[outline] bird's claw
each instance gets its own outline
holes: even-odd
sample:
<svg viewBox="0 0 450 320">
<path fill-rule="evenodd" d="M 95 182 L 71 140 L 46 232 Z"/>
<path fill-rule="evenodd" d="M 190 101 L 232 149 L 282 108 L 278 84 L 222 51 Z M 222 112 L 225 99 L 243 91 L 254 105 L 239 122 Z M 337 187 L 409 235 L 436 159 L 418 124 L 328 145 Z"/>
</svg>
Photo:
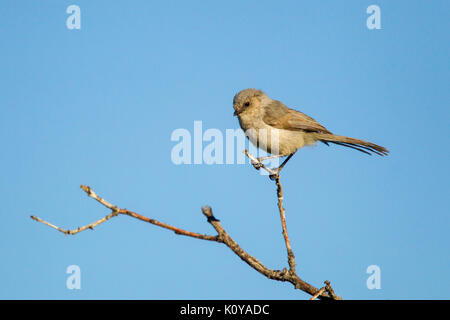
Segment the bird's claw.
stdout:
<svg viewBox="0 0 450 320">
<path fill-rule="evenodd" d="M 260 170 L 260 169 L 262 166 L 263 165 L 259 162 L 255 162 L 253 160 L 251 163 L 256 170 Z"/>
</svg>

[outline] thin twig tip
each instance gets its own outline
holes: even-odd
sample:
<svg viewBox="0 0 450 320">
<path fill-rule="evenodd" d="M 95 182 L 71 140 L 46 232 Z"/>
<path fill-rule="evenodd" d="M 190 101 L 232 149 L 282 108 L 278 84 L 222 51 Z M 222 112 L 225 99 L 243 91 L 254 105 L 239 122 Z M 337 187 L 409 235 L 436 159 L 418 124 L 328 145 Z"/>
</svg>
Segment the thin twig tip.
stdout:
<svg viewBox="0 0 450 320">
<path fill-rule="evenodd" d="M 90 193 L 91 189 L 90 187 L 85 185 L 81 185 L 80 188 L 87 193 Z"/>
</svg>

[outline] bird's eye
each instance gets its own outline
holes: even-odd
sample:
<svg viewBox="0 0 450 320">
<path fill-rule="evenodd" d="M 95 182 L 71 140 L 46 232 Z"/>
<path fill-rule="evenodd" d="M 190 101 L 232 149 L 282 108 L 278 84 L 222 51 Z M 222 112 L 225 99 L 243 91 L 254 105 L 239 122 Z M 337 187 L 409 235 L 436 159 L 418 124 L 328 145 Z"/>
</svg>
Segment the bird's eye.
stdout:
<svg viewBox="0 0 450 320">
<path fill-rule="evenodd" d="M 247 107 L 251 104 L 249 102 L 245 102 L 244 105 L 246 107 Z"/>
</svg>

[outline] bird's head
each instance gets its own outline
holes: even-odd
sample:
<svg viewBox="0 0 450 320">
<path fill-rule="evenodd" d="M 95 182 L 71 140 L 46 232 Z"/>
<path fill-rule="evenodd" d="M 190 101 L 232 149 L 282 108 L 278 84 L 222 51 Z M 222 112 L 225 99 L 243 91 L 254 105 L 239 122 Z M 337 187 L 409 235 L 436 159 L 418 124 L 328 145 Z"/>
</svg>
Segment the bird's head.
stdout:
<svg viewBox="0 0 450 320">
<path fill-rule="evenodd" d="M 251 89 L 246 89 L 239 92 L 235 95 L 233 100 L 234 116 L 236 116 L 240 114 L 249 108 L 256 105 L 256 104 L 260 104 L 263 99 L 271 99 L 262 91 L 257 89 L 249 88 Z"/>
</svg>

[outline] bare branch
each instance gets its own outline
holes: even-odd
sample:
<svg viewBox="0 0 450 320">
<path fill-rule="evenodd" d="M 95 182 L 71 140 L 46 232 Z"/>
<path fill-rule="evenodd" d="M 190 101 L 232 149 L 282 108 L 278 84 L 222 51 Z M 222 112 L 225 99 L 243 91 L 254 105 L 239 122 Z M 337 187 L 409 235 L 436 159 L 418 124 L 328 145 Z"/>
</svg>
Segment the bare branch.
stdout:
<svg viewBox="0 0 450 320">
<path fill-rule="evenodd" d="M 280 176 L 276 174 L 275 181 L 277 187 L 278 207 L 279 209 L 283 235 L 285 242 L 287 251 L 288 259 L 288 263 L 290 267 L 291 270 L 295 272 L 295 257 L 291 246 L 290 241 L 287 230 L 285 214 L 285 210 L 283 206 L 283 195 L 282 186 L 280 180 Z"/>
<path fill-rule="evenodd" d="M 220 242 L 217 236 L 206 235 L 193 232 L 181 229 L 147 217 L 126 209 L 121 209 L 102 198 L 97 195 L 89 186 L 83 185 L 79 187 L 84 190 L 89 197 L 93 198 L 106 207 L 112 210 L 111 214 L 95 222 L 90 224 L 73 230 L 69 230 L 63 229 L 41 219 L 35 216 L 31 216 L 32 219 L 47 225 L 63 233 L 73 235 L 87 229 L 92 229 L 96 226 L 110 219 L 111 218 L 120 214 L 127 215 L 134 218 L 172 231 L 177 234 L 191 237 L 203 240 L 206 240 Z"/>
<path fill-rule="evenodd" d="M 314 296 L 311 300 L 318 298 L 330 298 L 336 300 L 341 300 L 341 298 L 335 294 L 329 281 L 324 282 L 327 285 L 319 290 L 311 286 L 299 278 L 296 272 L 295 265 L 296 267 L 295 256 L 293 252 L 287 230 L 285 211 L 283 204 L 283 191 L 281 182 L 279 172 L 267 167 L 257 158 L 253 156 L 246 150 L 244 150 L 245 155 L 251 160 L 253 166 L 258 170 L 262 168 L 268 172 L 271 176 L 271 179 L 274 180 L 277 188 L 277 203 L 279 211 L 282 228 L 282 232 L 286 246 L 289 268 L 289 272 L 295 280 L 291 281 L 296 287 Z"/>
<path fill-rule="evenodd" d="M 288 262 L 290 269 L 295 272 L 295 257 L 291 246 L 290 241 L 288 234 L 287 229 L 285 214 L 285 210 L 283 206 L 283 191 L 281 183 L 279 174 L 275 171 L 271 169 L 266 166 L 257 158 L 249 154 L 247 150 L 244 150 L 244 152 L 251 160 L 253 165 L 257 168 L 262 168 L 272 175 L 276 184 L 277 188 L 277 193 L 278 205 L 280 216 L 281 223 L 282 227 L 282 232 L 285 242 L 288 258 Z"/>
<path fill-rule="evenodd" d="M 295 259 L 287 232 L 285 216 L 285 210 L 283 207 L 283 196 L 282 187 L 279 176 L 276 172 L 268 168 L 257 159 L 249 154 L 246 149 L 245 153 L 257 166 L 266 170 L 275 177 L 275 182 L 277 186 L 277 192 L 278 204 L 283 232 L 285 242 L 288 256 L 289 270 L 285 268 L 282 270 L 273 270 L 266 267 L 257 259 L 242 249 L 229 235 L 222 226 L 219 220 L 214 217 L 212 210 L 209 206 L 202 207 L 202 211 L 208 221 L 217 232 L 216 236 L 201 234 L 185 230 L 147 217 L 132 211 L 126 209 L 122 209 L 112 204 L 99 196 L 88 186 L 82 185 L 81 188 L 90 197 L 94 199 L 104 206 L 111 210 L 110 214 L 88 225 L 71 230 L 58 227 L 35 216 L 30 216 L 34 220 L 40 222 L 65 234 L 76 234 L 87 229 L 92 229 L 102 223 L 120 214 L 127 215 L 136 219 L 170 230 L 177 234 L 199 239 L 223 243 L 245 262 L 250 266 L 261 274 L 270 279 L 286 282 L 290 282 L 296 289 L 300 289 L 314 297 L 311 299 L 342 299 L 334 293 L 328 280 L 324 283 L 327 285 L 319 290 L 298 277 L 295 270 Z"/>
<path fill-rule="evenodd" d="M 209 206 L 204 206 L 202 209 L 203 214 L 207 217 L 208 221 L 214 228 L 217 232 L 221 241 L 245 262 L 254 269 L 263 275 L 270 279 L 286 282 L 290 282 L 297 289 L 299 289 L 311 295 L 317 294 L 320 290 L 304 281 L 297 276 L 294 270 L 273 270 L 266 267 L 256 258 L 244 251 L 227 233 L 222 226 L 219 220 L 214 217 L 212 210 Z M 330 296 L 322 293 L 321 298 L 330 298 Z"/>
<path fill-rule="evenodd" d="M 32 215 L 30 217 L 34 220 L 40 222 L 53 228 L 67 235 L 74 235 L 78 233 L 87 229 L 91 229 L 92 230 L 98 225 L 106 221 L 115 216 L 117 216 L 118 212 L 112 212 L 112 213 L 106 216 L 105 217 L 85 226 L 81 227 L 79 227 L 76 229 L 71 230 L 67 229 L 63 229 L 37 217 Z"/>
</svg>

